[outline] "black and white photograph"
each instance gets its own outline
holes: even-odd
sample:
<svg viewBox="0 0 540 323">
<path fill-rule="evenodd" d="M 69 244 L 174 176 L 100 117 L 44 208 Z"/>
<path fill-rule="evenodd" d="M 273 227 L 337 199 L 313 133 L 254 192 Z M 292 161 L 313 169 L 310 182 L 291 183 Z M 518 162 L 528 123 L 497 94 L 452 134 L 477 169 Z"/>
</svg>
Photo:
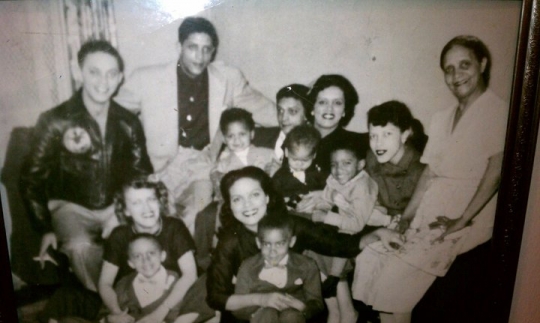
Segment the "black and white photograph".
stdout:
<svg viewBox="0 0 540 323">
<path fill-rule="evenodd" d="M 540 221 L 531 219 L 540 196 L 540 168 L 533 167 L 538 127 L 540 14 L 537 1 L 321 0 L 62 0 L 40 1 L 0 1 L 0 73 L 0 150 L 2 221 L 0 241 L 2 272 L 0 322 L 43 323 L 140 323 L 297 322 L 320 323 L 524 322 L 540 315 L 530 304 L 540 300 L 540 279 L 531 277 L 540 260 L 535 248 Z"/>
</svg>

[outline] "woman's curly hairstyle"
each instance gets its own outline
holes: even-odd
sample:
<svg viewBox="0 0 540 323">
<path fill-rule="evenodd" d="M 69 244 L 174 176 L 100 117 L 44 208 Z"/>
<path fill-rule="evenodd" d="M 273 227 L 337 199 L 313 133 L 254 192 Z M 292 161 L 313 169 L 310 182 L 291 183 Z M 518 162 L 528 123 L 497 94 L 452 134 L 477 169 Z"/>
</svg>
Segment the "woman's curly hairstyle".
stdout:
<svg viewBox="0 0 540 323">
<path fill-rule="evenodd" d="M 339 88 L 343 92 L 345 104 L 344 113 L 346 114 L 340 119 L 339 126 L 344 127 L 348 125 L 348 124 L 354 116 L 356 106 L 359 102 L 359 96 L 356 90 L 350 81 L 342 75 L 334 74 L 328 75 L 321 75 L 315 82 L 308 94 L 308 99 L 310 104 L 306 113 L 311 123 L 314 124 L 314 118 L 312 114 L 319 93 L 328 88 L 334 86 Z"/>
<path fill-rule="evenodd" d="M 133 221 L 131 217 L 126 216 L 125 211 L 126 207 L 125 194 L 128 189 L 153 189 L 160 204 L 160 215 L 161 217 L 169 215 L 168 206 L 168 191 L 165 185 L 160 181 L 150 181 L 147 176 L 141 176 L 139 177 L 135 177 L 125 182 L 120 190 L 116 193 L 115 200 L 115 213 L 118 219 L 121 224 L 132 224 Z"/>
<path fill-rule="evenodd" d="M 261 187 L 266 195 L 269 197 L 269 201 L 267 205 L 267 214 L 286 214 L 287 210 L 282 195 L 276 192 L 269 176 L 260 168 L 253 166 L 248 166 L 241 169 L 229 172 L 222 178 L 220 187 L 224 202 L 220 212 L 220 218 L 223 228 L 226 228 L 231 225 L 240 223 L 234 216 L 230 204 L 230 188 L 239 180 L 243 178 L 249 178 L 260 183 Z"/>
</svg>

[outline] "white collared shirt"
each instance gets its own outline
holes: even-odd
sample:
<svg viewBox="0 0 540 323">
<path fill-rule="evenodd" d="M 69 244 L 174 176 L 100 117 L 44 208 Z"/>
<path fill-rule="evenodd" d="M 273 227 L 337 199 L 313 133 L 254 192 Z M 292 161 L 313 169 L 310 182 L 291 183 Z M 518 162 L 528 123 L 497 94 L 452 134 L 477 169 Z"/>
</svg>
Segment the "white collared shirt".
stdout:
<svg viewBox="0 0 540 323">
<path fill-rule="evenodd" d="M 299 180 L 301 182 L 305 184 L 306 180 L 306 176 L 305 171 L 296 171 L 291 168 L 290 170 L 293 176 Z"/>
<path fill-rule="evenodd" d="M 236 152 L 233 153 L 240 159 L 240 160 L 244 165 L 245 166 L 249 165 L 248 164 L 247 155 L 248 157 L 249 149 L 251 147 L 248 147 L 242 151 Z"/>
<path fill-rule="evenodd" d="M 286 135 L 282 132 L 284 131 L 280 131 L 280 133 L 277 139 L 274 150 L 275 156 L 277 161 L 282 162 L 284 156 L 284 152 L 282 148 L 284 142 L 286 138 Z"/>
<path fill-rule="evenodd" d="M 287 265 L 289 256 L 288 254 L 275 266 L 270 266 L 265 259 L 265 265 L 258 276 L 260 280 L 266 281 L 278 287 L 278 288 L 282 288 L 286 286 L 288 273 L 287 270 Z"/>
<path fill-rule="evenodd" d="M 133 282 L 133 286 L 135 294 L 141 306 L 144 307 L 150 304 L 158 299 L 163 295 L 165 291 L 169 289 L 172 284 L 174 280 L 174 276 L 169 276 L 165 268 L 161 266 L 157 273 L 153 277 L 148 278 L 138 273 Z"/>
</svg>

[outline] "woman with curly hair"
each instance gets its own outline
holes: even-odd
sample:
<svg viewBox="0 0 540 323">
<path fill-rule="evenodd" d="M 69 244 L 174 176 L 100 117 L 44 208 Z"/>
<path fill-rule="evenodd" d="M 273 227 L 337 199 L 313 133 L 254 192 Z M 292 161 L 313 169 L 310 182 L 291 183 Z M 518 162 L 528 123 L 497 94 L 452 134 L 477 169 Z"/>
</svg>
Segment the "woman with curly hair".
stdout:
<svg viewBox="0 0 540 323">
<path fill-rule="evenodd" d="M 194 254 L 194 243 L 188 230 L 181 220 L 167 216 L 168 194 L 165 186 L 160 182 L 153 182 L 143 178 L 135 178 L 125 184 L 117 196 L 115 205 L 117 215 L 123 224 L 115 228 L 105 243 L 103 262 L 98 288 L 99 292 L 104 303 L 109 310 L 107 318 L 108 322 L 135 322 L 125 309 L 120 308 L 114 286 L 119 279 L 135 271 L 128 263 L 128 246 L 133 236 L 143 233 L 150 234 L 161 244 L 166 257 L 162 264 L 165 269 L 177 272 L 180 277 L 172 287 L 170 294 L 157 308 L 137 322 L 162 322 L 172 308 L 183 302 L 180 314 L 195 313 L 200 315 L 191 315 L 198 320 L 205 319 L 214 314 L 200 301 L 204 294 L 204 280 L 199 280 L 201 284 L 196 283 L 197 279 L 197 269 Z"/>
</svg>

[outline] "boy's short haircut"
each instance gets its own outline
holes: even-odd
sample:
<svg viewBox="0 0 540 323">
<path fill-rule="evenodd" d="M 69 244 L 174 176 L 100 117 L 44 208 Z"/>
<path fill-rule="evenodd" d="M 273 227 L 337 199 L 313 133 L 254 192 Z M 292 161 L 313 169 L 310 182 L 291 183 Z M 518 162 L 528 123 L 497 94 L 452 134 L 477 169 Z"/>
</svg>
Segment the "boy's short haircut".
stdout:
<svg viewBox="0 0 540 323">
<path fill-rule="evenodd" d="M 106 53 L 112 56 L 117 60 L 119 72 L 124 72 L 124 63 L 122 58 L 116 48 L 111 45 L 108 41 L 102 40 L 93 40 L 87 42 L 83 44 L 78 52 L 77 57 L 79 66 L 82 68 L 84 61 L 88 55 L 93 53 L 100 52 Z"/>
<path fill-rule="evenodd" d="M 145 240 L 149 241 L 157 247 L 159 251 L 160 251 L 164 250 L 161 244 L 154 235 L 147 233 L 137 233 L 129 240 L 128 247 L 128 258 L 130 254 L 133 244 L 137 241 L 141 240 Z"/>
<path fill-rule="evenodd" d="M 304 108 L 304 113 L 306 113 L 309 106 L 310 106 L 310 102 L 308 98 L 309 87 L 301 84 L 292 84 L 285 86 L 278 91 L 276 95 L 276 104 L 282 99 L 287 98 L 292 98 L 297 100 L 301 102 Z"/>
<path fill-rule="evenodd" d="M 220 119 L 220 128 L 221 132 L 225 135 L 227 133 L 229 125 L 233 123 L 238 122 L 244 124 L 249 131 L 253 131 L 255 127 L 255 124 L 251 113 L 243 109 L 239 108 L 235 108 L 233 107 L 222 112 Z"/>
<path fill-rule="evenodd" d="M 360 161 L 365 159 L 367 153 L 366 149 L 361 149 L 359 143 L 342 141 L 340 142 L 335 143 L 330 152 L 330 156 L 331 156 L 336 152 L 342 150 L 343 150 L 347 151 L 351 153 Z"/>
<path fill-rule="evenodd" d="M 300 125 L 293 128 L 287 135 L 283 145 L 287 150 L 291 151 L 298 147 L 302 146 L 306 147 L 310 150 L 312 155 L 316 152 L 321 139 L 321 136 L 318 130 L 316 130 L 313 126 L 309 125 Z"/>
<path fill-rule="evenodd" d="M 278 214 L 270 214 L 261 219 L 258 224 L 258 228 L 257 233 L 258 239 L 262 241 L 265 233 L 271 230 L 278 230 L 283 232 L 290 239 L 293 235 L 293 225 L 292 221 L 289 216 Z"/>
</svg>

